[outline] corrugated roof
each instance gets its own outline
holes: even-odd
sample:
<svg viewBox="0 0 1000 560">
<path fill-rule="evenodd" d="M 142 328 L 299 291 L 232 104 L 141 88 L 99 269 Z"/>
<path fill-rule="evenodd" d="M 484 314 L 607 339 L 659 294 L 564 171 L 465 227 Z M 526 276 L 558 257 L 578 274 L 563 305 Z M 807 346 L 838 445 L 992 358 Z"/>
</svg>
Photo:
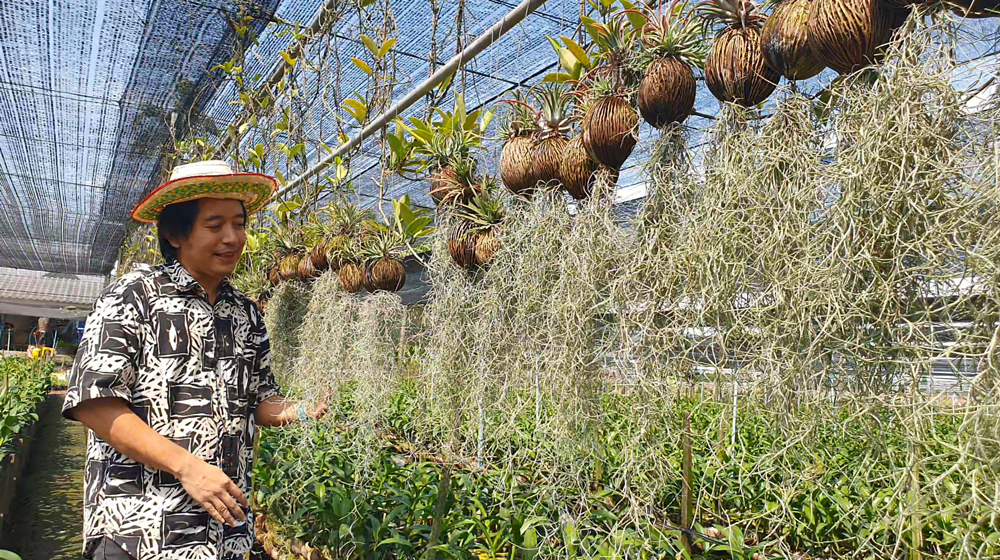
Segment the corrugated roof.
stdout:
<svg viewBox="0 0 1000 560">
<path fill-rule="evenodd" d="M 107 281 L 107 277 L 19 270 L 0 267 L 0 302 L 4 302 L 28 305 L 36 303 L 48 306 L 56 305 L 65 307 L 90 308 L 98 297 Z"/>
</svg>

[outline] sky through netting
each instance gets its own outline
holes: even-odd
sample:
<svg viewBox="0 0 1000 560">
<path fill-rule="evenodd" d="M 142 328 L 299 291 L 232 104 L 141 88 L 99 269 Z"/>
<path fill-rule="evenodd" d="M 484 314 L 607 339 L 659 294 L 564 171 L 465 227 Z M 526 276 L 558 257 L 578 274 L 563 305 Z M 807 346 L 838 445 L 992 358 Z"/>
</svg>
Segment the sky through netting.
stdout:
<svg viewBox="0 0 1000 560">
<path fill-rule="evenodd" d="M 164 146 L 183 133 L 186 119 L 197 112 L 202 132 L 218 143 L 228 125 L 240 118 L 236 83 L 213 67 L 232 55 L 234 2 L 207 0 L 122 0 L 30 1 L 0 4 L 0 250 L 0 266 L 71 273 L 108 273 L 132 222 L 128 213 L 164 177 Z M 344 8 L 331 34 L 307 44 L 304 63 L 288 74 L 301 92 L 294 101 L 278 98 L 277 105 L 291 107 L 300 121 L 305 154 L 292 164 L 274 158 L 268 167 L 290 177 L 324 157 L 323 145 L 336 146 L 338 133 L 355 134 L 358 127 L 342 107 L 342 99 L 365 89 L 370 78 L 349 61 L 364 54 L 357 10 Z M 580 0 L 552 0 L 465 67 L 439 105 L 452 106 L 454 92 L 463 92 L 469 109 L 493 107 L 508 91 L 535 84 L 557 68 L 557 57 L 545 36 L 580 37 Z M 459 19 L 460 0 L 438 0 L 437 29 L 429 0 L 387 0 L 397 41 L 394 48 L 397 84 L 392 95 L 397 100 L 430 75 L 432 50 L 442 63 L 456 53 L 459 34 L 466 45 L 516 6 L 515 0 L 466 0 Z M 295 40 L 288 30 L 311 25 L 324 2 L 320 0 L 265 0 L 250 6 L 258 42 L 247 51 L 245 74 L 261 87 L 282 61 L 280 54 Z M 388 177 L 379 189 L 381 138 L 369 138 L 349 162 L 355 196 L 368 206 L 407 194 L 418 206 L 433 207 L 425 181 Z M 955 83 L 976 92 L 996 70 L 997 24 L 995 19 L 965 21 L 959 28 L 965 39 L 955 57 L 969 62 Z M 619 181 L 619 199 L 624 202 L 640 200 L 645 193 L 642 166 L 654 131 L 644 124 L 639 145 L 625 166 Z M 700 82 L 695 115 L 688 120 L 691 146 L 697 150 L 720 105 Z M 817 93 L 837 76 L 829 70 L 797 87 L 808 93 Z M 269 147 L 285 138 L 264 138 L 251 131 L 240 143 L 241 149 L 260 143 Z M 491 140 L 483 164 L 491 170 L 499 159 L 499 142 Z M 426 116 L 427 104 L 423 100 L 402 114 Z M 993 94 L 988 86 L 976 99 Z"/>
</svg>

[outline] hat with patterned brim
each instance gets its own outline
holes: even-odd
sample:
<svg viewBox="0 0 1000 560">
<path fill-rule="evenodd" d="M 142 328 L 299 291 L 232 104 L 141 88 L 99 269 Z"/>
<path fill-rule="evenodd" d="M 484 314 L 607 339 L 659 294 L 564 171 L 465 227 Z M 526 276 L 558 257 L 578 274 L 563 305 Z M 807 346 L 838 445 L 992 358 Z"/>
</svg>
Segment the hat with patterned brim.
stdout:
<svg viewBox="0 0 1000 560">
<path fill-rule="evenodd" d="M 233 173 L 227 161 L 211 160 L 181 165 L 174 168 L 168 181 L 157 188 L 138 204 L 132 213 L 133 219 L 143 222 L 153 223 L 157 221 L 160 213 L 166 206 L 195 199 L 208 198 L 235 199 L 243 201 L 248 214 L 252 214 L 264 208 L 277 188 L 276 180 L 269 176 L 252 173 Z"/>
</svg>

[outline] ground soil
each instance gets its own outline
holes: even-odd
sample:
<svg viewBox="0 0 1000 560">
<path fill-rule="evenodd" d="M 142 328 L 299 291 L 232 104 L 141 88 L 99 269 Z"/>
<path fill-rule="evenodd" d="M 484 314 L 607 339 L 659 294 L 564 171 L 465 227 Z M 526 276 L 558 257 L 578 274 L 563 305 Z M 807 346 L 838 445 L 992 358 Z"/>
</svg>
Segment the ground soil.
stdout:
<svg viewBox="0 0 1000 560">
<path fill-rule="evenodd" d="M 25 560 L 76 560 L 81 558 L 82 526 L 83 475 L 86 449 L 86 432 L 82 425 L 62 419 L 60 412 L 66 391 L 54 391 L 47 396 L 45 411 L 42 416 L 30 451 L 30 455 L 12 507 L 10 524 L 4 528 L 1 548 L 18 553 Z"/>
</svg>

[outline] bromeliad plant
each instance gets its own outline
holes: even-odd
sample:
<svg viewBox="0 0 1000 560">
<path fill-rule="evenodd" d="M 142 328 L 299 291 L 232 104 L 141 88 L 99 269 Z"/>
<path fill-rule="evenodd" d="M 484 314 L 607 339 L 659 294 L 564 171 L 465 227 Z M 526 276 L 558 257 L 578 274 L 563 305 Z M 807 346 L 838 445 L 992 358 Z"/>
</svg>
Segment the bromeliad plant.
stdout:
<svg viewBox="0 0 1000 560">
<path fill-rule="evenodd" d="M 277 264 L 277 274 L 280 280 L 287 281 L 298 278 L 298 267 L 305 254 L 305 246 L 301 239 L 301 231 L 293 227 L 277 227 L 274 231 L 276 246 L 274 257 Z M 274 275 L 269 272 L 269 277 L 273 281 Z"/>
<path fill-rule="evenodd" d="M 346 239 L 333 250 L 335 257 L 340 264 L 338 271 L 338 275 L 342 288 L 349 293 L 357 293 L 365 289 L 366 275 L 366 269 L 364 265 L 365 252 L 362 242 L 359 238 L 351 237 Z"/>
<path fill-rule="evenodd" d="M 533 97 L 540 108 L 529 176 L 529 182 L 533 189 L 551 185 L 560 182 L 560 165 L 568 142 L 567 137 L 569 133 L 572 120 L 572 100 L 567 87 L 557 84 L 541 84 L 537 90 L 533 92 Z"/>
<path fill-rule="evenodd" d="M 902 23 L 910 10 L 894 6 L 885 0 L 813 0 L 810 6 L 807 21 L 809 47 L 823 64 L 842 74 L 852 72 L 878 62 L 882 57 L 885 45 L 890 41 L 894 28 Z"/>
<path fill-rule="evenodd" d="M 471 197 L 475 188 L 478 165 L 477 161 L 470 157 L 463 157 L 457 154 L 453 154 L 445 159 L 446 164 L 442 171 L 430 179 L 430 194 L 437 205 L 446 205 L 460 202 Z"/>
<path fill-rule="evenodd" d="M 399 291 L 405 283 L 405 270 L 402 260 L 404 246 L 402 237 L 393 229 L 383 224 L 378 224 L 366 241 L 362 252 L 365 263 L 365 286 L 372 292 L 379 290 L 394 292 Z"/>
<path fill-rule="evenodd" d="M 500 126 L 500 138 L 503 144 L 500 165 L 500 173 L 503 184 L 515 195 L 526 195 L 534 186 L 531 173 L 534 138 L 537 131 L 536 110 L 528 104 L 525 96 L 519 91 L 514 91 L 512 99 L 504 100 L 508 107 Z"/>
<path fill-rule="evenodd" d="M 627 17 L 628 13 L 622 13 L 602 24 L 585 17 L 583 22 L 597 49 L 593 59 L 596 67 L 581 81 L 577 94 L 581 99 L 583 110 L 581 130 L 583 144 L 591 159 L 618 171 L 630 155 L 637 142 L 638 114 L 632 103 L 636 87 L 639 81 L 633 62 L 636 52 L 637 32 L 635 24 Z"/>
<path fill-rule="evenodd" d="M 813 0 L 781 0 L 775 6 L 773 11 L 766 21 L 761 32 L 761 50 L 767 64 L 787 79 L 793 81 L 808 79 L 820 73 L 826 67 L 809 44 L 808 21 Z"/>
<path fill-rule="evenodd" d="M 342 263 L 338 272 L 343 288 L 350 293 L 356 293 L 365 287 L 370 290 L 399 291 L 405 283 L 405 269 L 402 261 L 408 255 L 420 254 L 427 251 L 426 239 L 433 233 L 432 220 L 426 210 L 413 208 L 407 195 L 399 199 L 393 201 L 393 215 L 389 224 L 382 224 L 362 217 L 367 215 L 356 207 L 344 213 L 337 227 L 346 232 L 332 251 L 331 259 Z"/>
<path fill-rule="evenodd" d="M 705 81 L 710 91 L 720 101 L 750 107 L 756 106 L 766 100 L 776 88 L 781 75 L 767 64 L 761 50 L 761 32 L 766 18 L 758 12 L 758 6 L 750 0 L 704 0 L 695 7 L 708 22 L 721 24 L 713 45 L 705 61 Z"/>
<path fill-rule="evenodd" d="M 454 109 L 451 113 L 435 107 L 430 118 L 425 120 L 410 116 L 409 125 L 397 120 L 397 125 L 411 135 L 412 153 L 400 145 L 399 149 L 400 167 L 405 167 L 401 162 L 407 158 L 403 154 L 408 152 L 420 172 L 427 172 L 430 180 L 430 192 L 436 203 L 445 204 L 458 201 L 469 194 L 468 189 L 473 185 L 476 166 L 474 155 L 483 150 L 482 140 L 494 112 L 477 110 L 468 114 L 463 96 L 457 94 Z M 396 147 L 391 145 L 395 156 Z"/>
<path fill-rule="evenodd" d="M 359 239 L 364 229 L 365 224 L 374 221 L 374 213 L 369 209 L 364 209 L 353 203 L 346 201 L 342 201 L 330 207 L 327 211 L 329 218 L 328 237 L 325 241 L 326 257 L 330 270 L 339 270 L 343 257 L 341 249 L 352 239 Z"/>
<path fill-rule="evenodd" d="M 631 154 L 637 143 L 638 113 L 629 100 L 631 94 L 627 91 L 615 87 L 612 78 L 596 78 L 583 89 L 585 111 L 581 125 L 581 134 L 583 146 L 592 159 L 616 171 L 620 170 L 622 166 Z"/>
<path fill-rule="evenodd" d="M 640 42 L 643 48 L 636 60 L 636 67 L 645 72 L 637 91 L 637 103 L 644 120 L 657 129 L 663 128 L 671 124 L 683 122 L 693 110 L 696 96 L 696 84 L 694 69 L 703 67 L 708 50 L 703 21 L 693 17 L 687 0 L 674 0 L 668 5 L 655 8 L 643 3 L 637 11 L 647 19 L 640 32 Z"/>
<path fill-rule="evenodd" d="M 499 231 L 505 219 L 503 200 L 496 179 L 491 177 L 485 177 L 472 200 L 458 207 L 454 213 L 456 221 L 449 233 L 448 246 L 449 252 L 456 264 L 465 269 L 483 268 L 491 262 L 500 248 Z"/>
</svg>

